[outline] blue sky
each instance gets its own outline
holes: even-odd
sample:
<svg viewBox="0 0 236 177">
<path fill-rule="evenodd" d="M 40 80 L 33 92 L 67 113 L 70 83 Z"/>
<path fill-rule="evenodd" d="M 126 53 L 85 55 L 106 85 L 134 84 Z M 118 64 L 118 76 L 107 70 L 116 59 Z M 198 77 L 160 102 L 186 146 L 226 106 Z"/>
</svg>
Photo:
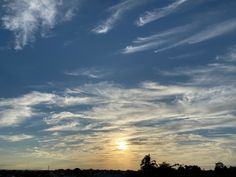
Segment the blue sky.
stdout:
<svg viewBox="0 0 236 177">
<path fill-rule="evenodd" d="M 1 159 L 0 168 L 23 169 L 45 169 L 49 165 L 53 168 L 76 168 L 138 169 L 140 161 L 144 155 L 150 153 L 157 162 L 166 161 L 170 163 L 195 164 L 205 168 L 212 168 L 217 161 L 222 161 L 227 165 L 236 165 L 236 143 L 236 110 L 236 32 L 236 2 L 232 0 L 119 0 L 115 1 L 103 0 L 90 1 L 86 0 L 6 0 L 0 2 L 0 16 L 1 20 L 0 37 L 0 84 L 0 151 Z"/>
</svg>

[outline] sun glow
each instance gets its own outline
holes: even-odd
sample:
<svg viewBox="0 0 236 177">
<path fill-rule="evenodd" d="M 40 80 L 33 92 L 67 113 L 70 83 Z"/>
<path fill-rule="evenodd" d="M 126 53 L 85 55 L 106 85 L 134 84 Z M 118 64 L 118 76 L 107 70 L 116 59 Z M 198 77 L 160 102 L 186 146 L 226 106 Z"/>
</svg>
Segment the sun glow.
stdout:
<svg viewBox="0 0 236 177">
<path fill-rule="evenodd" d="M 127 143 L 124 141 L 119 141 L 118 144 L 118 149 L 123 151 L 127 149 L 128 147 L 127 148 Z"/>
</svg>

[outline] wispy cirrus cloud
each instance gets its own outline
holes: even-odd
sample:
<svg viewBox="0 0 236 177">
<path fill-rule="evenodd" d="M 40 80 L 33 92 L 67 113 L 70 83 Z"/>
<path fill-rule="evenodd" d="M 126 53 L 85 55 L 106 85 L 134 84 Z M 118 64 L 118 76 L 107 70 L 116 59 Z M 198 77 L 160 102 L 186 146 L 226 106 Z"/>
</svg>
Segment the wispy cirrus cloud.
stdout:
<svg viewBox="0 0 236 177">
<path fill-rule="evenodd" d="M 235 62 L 236 60 L 236 46 L 231 47 L 229 50 L 228 48 L 228 53 L 225 55 L 220 55 L 216 56 L 216 60 L 230 62 Z"/>
<path fill-rule="evenodd" d="M 89 78 L 98 79 L 105 77 L 108 73 L 109 72 L 105 72 L 101 70 L 94 68 L 82 68 L 80 69 L 73 70 L 69 71 L 66 71 L 65 74 L 71 76 L 84 76 Z"/>
<path fill-rule="evenodd" d="M 32 92 L 32 93 L 16 98 L 0 99 L 0 127 L 6 127 L 17 126 L 23 122 L 27 119 L 32 117 L 38 114 L 37 111 L 35 111 L 33 107 L 37 105 L 46 103 L 46 104 L 50 102 L 54 96 L 53 94 L 42 93 L 38 92 Z"/>
<path fill-rule="evenodd" d="M 124 49 L 122 51 L 123 54 L 127 54 L 139 52 L 157 48 L 161 48 L 163 46 L 169 45 L 169 44 L 174 42 L 172 41 L 175 41 L 179 39 L 179 37 L 187 35 L 186 34 L 186 32 L 193 28 L 194 25 L 192 24 L 193 25 L 188 25 L 180 26 L 152 35 L 144 37 L 139 37 L 131 43 L 133 43 L 133 44 L 128 46 Z"/>
<path fill-rule="evenodd" d="M 177 0 L 171 4 L 168 5 L 168 6 L 161 8 L 153 9 L 155 10 L 145 12 L 144 14 L 140 16 L 138 20 L 136 21 L 136 25 L 139 26 L 143 26 L 154 21 L 155 21 L 168 15 L 175 12 L 180 6 L 188 0 Z"/>
<path fill-rule="evenodd" d="M 225 35 L 232 33 L 236 28 L 235 18 L 219 22 L 214 24 L 210 24 L 206 27 L 199 28 L 203 24 L 199 23 L 193 23 L 193 24 L 176 27 L 173 28 L 163 32 L 160 32 L 156 34 L 149 36 L 143 37 L 139 37 L 135 40 L 134 40 L 132 45 L 129 45 L 125 47 L 122 51 L 123 54 L 127 54 L 139 52 L 148 50 L 155 49 L 154 52 L 160 52 L 184 45 L 192 45 L 206 41 Z"/>
<path fill-rule="evenodd" d="M 78 130 L 77 125 L 79 124 L 76 122 L 72 122 L 68 123 L 64 123 L 63 125 L 56 125 L 45 130 L 48 131 L 55 131 L 53 132 L 62 131 L 69 131 Z"/>
<path fill-rule="evenodd" d="M 28 118 L 32 118 L 30 117 L 34 116 L 34 112 L 33 112 L 32 108 L 28 107 L 24 107 L 15 106 L 8 108 L 2 108 L 5 110 L 0 110 L 0 127 L 7 127 L 16 126 L 23 122 Z"/>
<path fill-rule="evenodd" d="M 231 32 L 236 29 L 236 18 L 235 18 L 220 22 L 216 24 L 211 25 L 205 29 L 184 40 L 181 42 L 179 43 L 186 43 L 193 44 L 205 41 L 225 34 Z"/>
<path fill-rule="evenodd" d="M 161 71 L 160 74 L 164 77 L 176 77 L 183 76 L 189 78 L 181 82 L 174 82 L 167 84 L 155 81 L 145 81 L 133 86 L 127 86 L 115 83 L 107 82 L 88 83 L 75 86 L 62 90 L 51 93 L 32 92 L 15 98 L 1 99 L 0 104 L 2 112 L 6 111 L 5 107 L 12 107 L 15 105 L 21 108 L 31 108 L 34 114 L 44 113 L 38 118 L 41 123 L 37 128 L 43 136 L 34 138 L 38 143 L 38 147 L 26 149 L 27 156 L 41 158 L 45 157 L 55 160 L 65 160 L 76 163 L 81 163 L 87 168 L 94 160 L 99 163 L 95 164 L 96 167 L 106 167 L 107 161 L 113 161 L 113 165 L 120 162 L 114 162 L 115 157 L 120 156 L 120 152 L 117 149 L 116 141 L 124 139 L 130 149 L 128 158 L 132 162 L 139 160 L 141 154 L 147 151 L 152 152 L 154 157 L 157 156 L 162 161 L 166 160 L 171 163 L 178 162 L 186 164 L 191 164 L 193 155 L 198 157 L 193 160 L 202 165 L 209 166 L 219 159 L 223 159 L 227 163 L 235 162 L 236 159 L 229 159 L 235 152 L 235 120 L 236 112 L 235 101 L 236 103 L 235 63 L 226 59 L 232 57 L 233 48 L 226 54 L 215 60 L 215 62 L 204 66 L 175 68 L 171 71 Z M 123 167 L 135 169 L 130 162 Z M 149 41 L 149 39 L 140 38 L 135 42 Z M 210 151 L 212 158 L 203 159 Z M 85 162 L 80 161 L 82 157 L 88 157 Z M 102 156 L 90 156 L 94 153 L 98 153 Z M 101 166 L 100 161 L 105 161 Z M 78 153 L 81 158 L 77 158 Z M 16 124 L 8 124 L 12 126 Z M 181 153 L 184 149 L 185 153 Z M 20 110 L 27 112 L 23 109 Z"/>
<path fill-rule="evenodd" d="M 230 33 L 236 29 L 236 25 L 235 23 L 236 19 L 234 18 L 232 19 L 231 19 L 214 24 L 210 25 L 206 28 L 196 33 L 191 35 L 188 37 L 166 47 L 155 50 L 155 52 L 158 52 L 166 50 L 183 45 L 191 45 L 213 39 L 221 36 Z"/>
<path fill-rule="evenodd" d="M 129 10 L 143 3 L 143 1 L 129 0 L 122 0 L 121 2 L 109 8 L 108 11 L 110 13 L 110 17 L 109 17 L 100 24 L 99 25 L 92 29 L 92 32 L 99 34 L 106 33 L 111 30 L 124 14 Z"/>
<path fill-rule="evenodd" d="M 0 140 L 11 142 L 17 142 L 31 139 L 35 136 L 30 135 L 22 134 L 18 135 L 0 135 Z"/>
<path fill-rule="evenodd" d="M 65 4 L 71 4 L 64 1 L 64 0 L 60 1 L 54 0 L 43 0 L 45 1 L 37 0 L 33 0 L 29 1 L 25 0 L 14 0 L 12 1 L 6 1 L 4 7 L 5 13 L 1 19 L 3 23 L 3 27 L 8 30 L 13 32 L 15 36 L 15 49 L 17 50 L 22 49 L 28 44 L 35 40 L 36 36 L 39 32 L 43 37 L 50 30 L 54 28 L 57 24 L 71 19 L 73 15 L 77 5 L 77 0 L 73 0 L 72 7 Z"/>
</svg>

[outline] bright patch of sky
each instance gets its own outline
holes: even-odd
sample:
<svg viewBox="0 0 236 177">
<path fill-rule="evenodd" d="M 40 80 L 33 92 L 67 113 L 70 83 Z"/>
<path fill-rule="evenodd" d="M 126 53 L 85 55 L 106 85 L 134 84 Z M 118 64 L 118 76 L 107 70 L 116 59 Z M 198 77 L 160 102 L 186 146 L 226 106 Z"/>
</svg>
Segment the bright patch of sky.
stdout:
<svg viewBox="0 0 236 177">
<path fill-rule="evenodd" d="M 232 0 L 223 1 L 219 0 L 168 0 L 164 1 L 144 0 L 95 1 L 79 0 L 16 0 L 8 1 L 0 1 L 0 17 L 1 21 L 0 36 L 0 152 L 1 160 L 0 167 L 15 169 L 46 169 L 49 164 L 53 168 L 77 168 L 138 169 L 143 156 L 150 153 L 157 162 L 164 162 L 186 164 L 195 164 L 205 168 L 212 168 L 217 161 L 222 161 L 227 165 L 236 165 L 236 80 L 236 2 Z"/>
</svg>

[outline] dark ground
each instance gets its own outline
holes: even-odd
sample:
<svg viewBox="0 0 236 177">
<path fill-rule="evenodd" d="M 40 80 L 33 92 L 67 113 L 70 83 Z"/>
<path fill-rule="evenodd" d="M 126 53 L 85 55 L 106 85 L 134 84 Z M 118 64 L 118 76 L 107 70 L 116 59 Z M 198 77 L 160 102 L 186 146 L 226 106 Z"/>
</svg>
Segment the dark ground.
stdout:
<svg viewBox="0 0 236 177">
<path fill-rule="evenodd" d="M 156 169 L 145 170 L 135 171 L 130 171 L 108 170 L 82 170 L 78 169 L 70 170 L 69 169 L 65 170 L 59 169 L 61 170 L 45 171 L 40 170 L 42 171 L 33 170 L 35 171 L 25 170 L 0 170 L 0 177 L 236 177 L 236 167 L 231 167 L 226 169 L 214 170 L 203 170 L 199 169 L 195 166 L 189 166 L 188 165 L 189 169 L 185 169 L 185 167 L 183 167 L 176 169 L 171 168 L 161 169 L 160 168 Z"/>
<path fill-rule="evenodd" d="M 162 164 L 157 164 L 155 160 L 151 160 L 150 155 L 146 155 L 142 160 L 140 166 L 140 170 L 136 171 L 126 170 L 128 171 L 112 170 L 95 170 L 91 169 L 87 170 L 82 170 L 78 168 L 71 170 L 72 169 L 44 170 L 0 170 L 0 177 L 236 177 L 236 167 L 227 167 L 221 162 L 216 162 L 214 170 L 204 170 L 199 167 L 195 165 L 192 166 L 188 165 L 177 164 L 171 165 L 167 163 L 163 162 Z"/>
</svg>

